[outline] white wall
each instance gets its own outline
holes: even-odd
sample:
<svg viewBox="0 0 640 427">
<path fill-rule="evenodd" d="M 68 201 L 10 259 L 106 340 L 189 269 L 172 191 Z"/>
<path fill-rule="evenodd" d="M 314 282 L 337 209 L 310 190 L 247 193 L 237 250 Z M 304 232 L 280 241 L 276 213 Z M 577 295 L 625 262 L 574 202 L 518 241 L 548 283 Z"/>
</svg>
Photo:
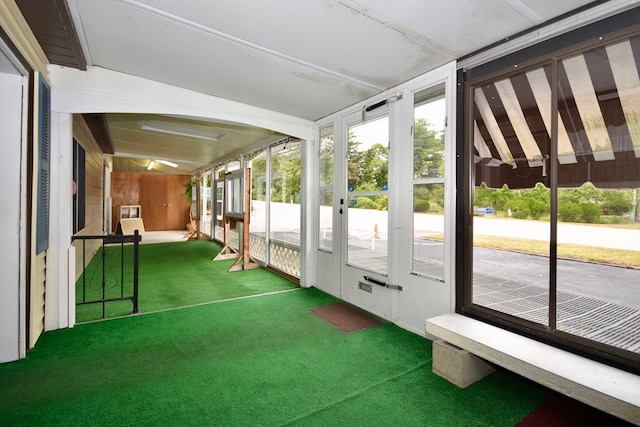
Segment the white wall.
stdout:
<svg viewBox="0 0 640 427">
<path fill-rule="evenodd" d="M 72 326 L 75 320 L 69 317 L 69 307 L 76 302 L 69 295 L 73 295 L 74 287 L 68 285 L 69 271 L 68 252 L 71 245 L 70 237 L 72 233 L 72 193 L 71 189 L 72 175 L 72 115 L 65 113 L 51 113 L 50 190 L 50 218 L 49 249 L 47 253 L 46 288 L 45 301 L 45 330 L 53 330 Z"/>
<path fill-rule="evenodd" d="M 0 193 L 3 199 L 0 205 L 0 241 L 2 245 L 0 252 L 0 334 L 0 363 L 19 359 L 25 355 L 25 333 L 24 326 L 25 298 L 25 269 L 19 267 L 25 265 L 25 239 L 21 211 L 24 210 L 21 195 L 23 186 L 22 175 L 24 148 L 22 143 L 23 127 L 22 111 L 23 83 L 25 79 L 9 61 L 4 54 L 0 53 L 0 90 L 2 95 L 0 99 L 0 150 L 4 162 L 0 170 Z"/>
</svg>

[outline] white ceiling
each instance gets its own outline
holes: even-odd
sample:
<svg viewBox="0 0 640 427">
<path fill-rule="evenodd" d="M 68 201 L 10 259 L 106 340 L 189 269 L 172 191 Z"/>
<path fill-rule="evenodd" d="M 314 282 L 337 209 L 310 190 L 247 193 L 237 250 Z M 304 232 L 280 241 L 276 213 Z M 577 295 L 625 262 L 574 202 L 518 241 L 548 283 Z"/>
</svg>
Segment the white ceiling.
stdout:
<svg viewBox="0 0 640 427">
<path fill-rule="evenodd" d="M 88 64 L 315 121 L 446 63 L 587 4 L 589 0 L 323 0 L 67 0 L 80 38 Z M 138 158 L 160 157 L 200 167 L 241 148 L 274 138 L 273 133 L 234 125 L 220 124 L 229 130 L 225 143 L 230 147 L 214 152 L 205 144 L 176 144 L 174 139 L 143 138 L 139 123 L 149 117 L 110 115 L 109 120 L 117 155 Z"/>
<path fill-rule="evenodd" d="M 204 119 L 164 115 L 111 113 L 107 115 L 112 141 L 116 150 L 115 157 L 128 158 L 127 162 L 115 161 L 114 170 L 121 172 L 138 172 L 146 169 L 151 160 L 166 160 L 176 163 L 178 167 L 174 168 L 157 163 L 153 166 L 153 171 L 164 173 L 186 174 L 210 164 L 221 158 L 227 158 L 242 148 L 258 145 L 266 146 L 282 139 L 283 135 L 265 129 L 232 123 L 214 122 Z M 142 127 L 148 123 L 160 123 L 221 135 L 217 141 L 194 137 L 189 137 L 158 131 L 146 130 Z"/>
</svg>

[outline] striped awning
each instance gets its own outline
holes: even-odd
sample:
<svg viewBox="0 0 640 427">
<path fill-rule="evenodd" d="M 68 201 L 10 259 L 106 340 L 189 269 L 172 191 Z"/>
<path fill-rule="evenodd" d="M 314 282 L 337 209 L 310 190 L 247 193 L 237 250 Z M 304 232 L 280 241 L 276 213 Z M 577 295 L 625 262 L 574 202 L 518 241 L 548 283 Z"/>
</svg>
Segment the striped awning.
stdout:
<svg viewBox="0 0 640 427">
<path fill-rule="evenodd" d="M 557 172 L 558 185 L 564 187 L 576 187 L 588 182 L 603 188 L 640 188 L 640 35 L 558 61 L 558 82 L 551 82 L 551 65 L 524 72 L 474 88 L 474 114 L 473 119 L 474 160 L 476 164 L 476 185 L 485 182 L 488 187 L 530 188 L 539 182 L 549 186 L 552 97 L 552 84 L 557 84 L 558 90 Z"/>
</svg>

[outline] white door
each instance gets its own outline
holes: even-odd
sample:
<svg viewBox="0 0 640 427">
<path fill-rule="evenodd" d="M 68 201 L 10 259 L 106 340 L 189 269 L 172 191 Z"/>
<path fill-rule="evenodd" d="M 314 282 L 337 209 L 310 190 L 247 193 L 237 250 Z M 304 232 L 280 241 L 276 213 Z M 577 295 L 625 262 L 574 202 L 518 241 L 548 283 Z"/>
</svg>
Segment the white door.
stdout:
<svg viewBox="0 0 640 427">
<path fill-rule="evenodd" d="M 411 120 L 403 120 L 398 135 L 400 142 L 398 184 L 400 188 L 397 201 L 398 239 L 396 254 L 398 284 L 402 284 L 402 291 L 397 293 L 395 323 L 406 329 L 423 334 L 425 320 L 436 315 L 449 312 L 453 309 L 453 290 L 455 218 L 453 181 L 455 162 L 452 122 L 451 118 L 452 102 L 447 90 L 452 86 L 436 74 L 436 81 L 426 81 L 405 93 L 403 113 Z"/>
<path fill-rule="evenodd" d="M 385 102 L 373 100 L 357 110 L 334 116 L 318 126 L 320 134 L 318 151 L 319 167 L 319 216 L 317 226 L 316 286 L 355 305 L 419 334 L 424 334 L 424 323 L 427 318 L 452 311 L 454 307 L 455 237 L 455 131 L 454 124 L 456 76 L 454 61 L 402 86 Z"/>
<path fill-rule="evenodd" d="M 8 57 L 0 50 L 0 85 L 1 89 L 0 106 L 0 147 L 5 163 L 0 170 L 0 194 L 4 195 L 0 211 L 0 240 L 7 249 L 0 251 L 0 271 L 2 271 L 2 284 L 0 288 L 0 363 L 17 360 L 24 357 L 26 352 L 25 315 L 25 270 L 24 263 L 27 245 L 24 231 L 26 227 L 25 192 L 17 191 L 24 186 L 22 180 L 26 163 L 26 149 L 23 128 L 23 102 L 28 88 L 27 79 Z M 0 48 L 5 46 L 0 39 Z"/>
<path fill-rule="evenodd" d="M 346 143 L 345 164 L 346 191 L 343 199 L 343 245 L 341 298 L 389 320 L 393 319 L 392 309 L 395 290 L 390 287 L 389 272 L 389 243 L 391 237 L 389 233 L 389 207 L 390 197 L 389 164 L 390 132 L 388 108 L 384 105 L 371 111 L 364 119 L 361 111 L 346 118 L 343 125 L 343 139 Z"/>
<path fill-rule="evenodd" d="M 453 122 L 455 75 L 452 63 L 404 86 L 401 98 L 390 98 L 385 106 L 374 109 L 363 117 L 362 110 L 344 118 L 343 127 L 345 141 L 344 164 L 345 203 L 341 298 L 418 334 L 424 334 L 424 323 L 427 318 L 452 311 L 454 298 L 455 190 L 455 151 Z"/>
<path fill-rule="evenodd" d="M 341 235 L 344 206 L 344 198 L 336 189 L 333 184 L 341 181 L 341 157 L 334 154 L 337 146 L 336 141 L 341 139 L 335 134 L 333 121 L 319 126 L 319 141 L 316 158 L 318 159 L 317 175 L 318 189 L 316 195 L 318 208 L 316 234 L 317 246 L 315 251 L 316 273 L 316 279 L 315 286 L 335 296 L 340 297 L 342 240 Z"/>
</svg>

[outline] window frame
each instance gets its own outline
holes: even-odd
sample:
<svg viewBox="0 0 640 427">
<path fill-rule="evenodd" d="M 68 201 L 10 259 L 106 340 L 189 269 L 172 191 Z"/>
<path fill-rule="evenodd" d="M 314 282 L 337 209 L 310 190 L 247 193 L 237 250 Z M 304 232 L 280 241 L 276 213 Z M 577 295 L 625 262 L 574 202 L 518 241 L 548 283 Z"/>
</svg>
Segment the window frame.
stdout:
<svg viewBox="0 0 640 427">
<path fill-rule="evenodd" d="M 224 216 L 240 219 L 244 218 L 244 187 L 246 184 L 244 181 L 244 170 L 241 169 L 225 174 L 224 195 Z"/>
<path fill-rule="evenodd" d="M 462 96 L 458 97 L 459 128 L 462 133 L 458 135 L 458 156 L 463 166 L 457 177 L 459 190 L 457 201 L 462 227 L 458 227 L 458 242 L 464 242 L 463 247 L 456 251 L 456 312 L 593 359 L 636 373 L 640 373 L 640 363 L 637 354 L 555 329 L 556 306 L 555 295 L 557 288 L 555 277 L 550 280 L 549 328 L 511 315 L 473 304 L 473 262 L 472 257 L 473 247 L 472 214 L 475 177 L 472 112 L 474 107 L 473 89 L 485 83 L 492 82 L 549 64 L 554 68 L 563 59 L 640 34 L 640 25 L 623 17 L 614 16 L 499 59 L 459 72 L 458 77 L 459 87 L 463 87 Z M 554 170 L 557 166 L 557 131 L 551 137 L 551 172 L 554 176 L 550 187 L 552 195 L 551 207 L 552 229 L 557 225 L 557 178 Z M 552 230 L 550 241 L 550 274 L 555 276 L 556 260 L 556 232 Z M 558 114 L 557 102 L 553 101 L 551 114 L 554 119 Z M 555 75 L 552 79 L 552 87 L 558 83 Z"/>
<path fill-rule="evenodd" d="M 324 206 L 322 203 L 324 194 L 330 194 L 333 200 L 333 170 L 335 166 L 335 136 L 333 122 L 320 128 L 318 133 L 319 137 L 318 152 L 317 159 L 319 163 L 318 168 L 318 190 L 317 194 L 319 211 Z M 333 201 L 332 199 L 330 220 L 331 228 L 331 237 L 324 237 L 323 228 L 320 224 L 320 217 L 318 218 L 317 231 L 318 238 L 317 245 L 317 250 L 329 253 L 333 253 Z M 331 140 L 331 178 L 329 182 L 323 182 L 322 154 L 322 143 L 325 138 Z"/>
<path fill-rule="evenodd" d="M 446 239 L 444 236 L 446 229 L 444 221 L 447 215 L 446 206 L 446 179 L 448 171 L 448 162 L 446 158 L 447 148 L 446 134 L 447 120 L 446 110 L 447 96 L 446 92 L 447 88 L 445 82 L 440 82 L 412 93 L 413 106 L 412 111 L 412 130 L 411 134 L 412 166 L 411 186 L 412 202 L 411 222 L 412 235 L 415 235 L 415 191 L 417 186 L 428 185 L 441 185 L 443 189 L 443 245 L 442 252 L 443 264 L 439 275 L 432 272 L 418 271 L 416 268 L 415 241 L 415 237 L 413 238 L 411 256 L 412 260 L 411 265 L 411 274 L 423 278 L 445 283 L 446 269 L 444 261 L 446 250 L 444 246 Z M 444 167 L 444 173 L 440 176 L 417 177 L 415 171 L 415 126 L 416 120 L 415 113 L 418 108 L 429 103 L 439 101 L 440 99 L 445 101 L 444 109 L 445 121 L 442 132 L 443 144 L 443 150 L 442 167 Z M 416 102 L 417 98 L 422 98 L 422 101 Z"/>
<path fill-rule="evenodd" d="M 73 235 L 85 228 L 86 212 L 86 151 L 82 145 L 74 138 L 73 141 L 73 179 L 75 186 L 75 191 L 72 197 L 73 209 Z"/>
</svg>

